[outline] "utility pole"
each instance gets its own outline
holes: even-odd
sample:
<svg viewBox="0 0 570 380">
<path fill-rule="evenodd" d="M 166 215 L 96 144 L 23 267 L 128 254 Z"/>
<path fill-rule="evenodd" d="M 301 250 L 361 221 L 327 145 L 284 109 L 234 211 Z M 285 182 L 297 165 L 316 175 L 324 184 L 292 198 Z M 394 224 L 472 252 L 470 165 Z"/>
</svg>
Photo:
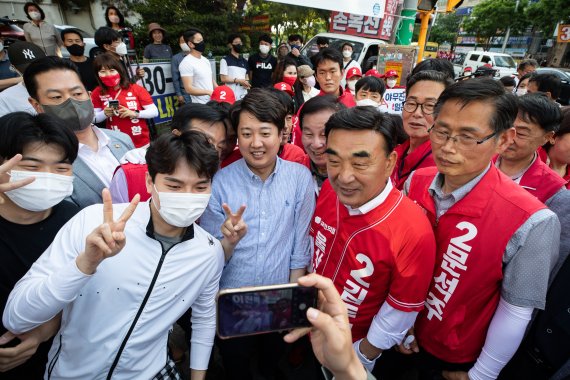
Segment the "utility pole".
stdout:
<svg viewBox="0 0 570 380">
<path fill-rule="evenodd" d="M 501 53 L 504 53 L 508 42 L 508 40 L 510 37 L 510 25 L 507 29 L 502 46 L 501 51 Z M 519 6 L 520 0 L 516 0 L 515 9 L 515 15 L 512 16 L 515 16 Z"/>
</svg>

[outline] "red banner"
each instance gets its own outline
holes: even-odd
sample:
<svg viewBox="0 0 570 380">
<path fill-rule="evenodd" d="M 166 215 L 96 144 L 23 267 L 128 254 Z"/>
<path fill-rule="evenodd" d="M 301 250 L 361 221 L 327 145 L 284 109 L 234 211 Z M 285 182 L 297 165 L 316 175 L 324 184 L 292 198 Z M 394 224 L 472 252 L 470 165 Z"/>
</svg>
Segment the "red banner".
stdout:
<svg viewBox="0 0 570 380">
<path fill-rule="evenodd" d="M 395 14 L 398 7 L 398 0 L 386 0 L 385 17 L 382 19 L 375 17 L 365 16 L 342 12 L 332 11 L 329 32 L 335 33 L 346 34 L 377 39 L 388 40 L 392 38 L 394 28 L 396 24 Z"/>
</svg>

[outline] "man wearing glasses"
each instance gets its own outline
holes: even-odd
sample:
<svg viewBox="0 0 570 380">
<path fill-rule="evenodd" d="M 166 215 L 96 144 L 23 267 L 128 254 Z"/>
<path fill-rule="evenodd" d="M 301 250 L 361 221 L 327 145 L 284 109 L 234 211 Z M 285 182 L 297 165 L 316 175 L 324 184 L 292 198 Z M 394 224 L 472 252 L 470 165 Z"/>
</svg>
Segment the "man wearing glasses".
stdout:
<svg viewBox="0 0 570 380">
<path fill-rule="evenodd" d="M 519 346 L 534 309 L 544 309 L 549 275 L 558 257 L 560 226 L 557 216 L 535 198 L 500 172 L 491 162 L 493 155 L 504 152 L 512 143 L 516 131 L 512 126 L 517 114 L 517 104 L 514 95 L 505 93 L 500 84 L 488 78 L 455 83 L 442 93 L 435 108 L 435 122 L 429 133 L 436 167 L 416 170 L 405 183 L 405 192 L 424 209 L 434 229 L 437 244 L 436 267 L 424 309 L 418 316 L 413 333 L 416 339 L 411 348 L 400 347 L 404 353 L 418 352 L 417 362 L 424 379 L 495 379 Z"/>
<path fill-rule="evenodd" d="M 416 73 L 407 81 L 406 98 L 402 115 L 404 129 L 409 139 L 395 148 L 398 157 L 391 178 L 395 187 L 401 190 L 406 180 L 412 171 L 421 168 L 435 166 L 428 134 L 428 129 L 433 125 L 435 104 L 439 96 L 453 81 L 443 73 L 429 70 Z"/>
</svg>

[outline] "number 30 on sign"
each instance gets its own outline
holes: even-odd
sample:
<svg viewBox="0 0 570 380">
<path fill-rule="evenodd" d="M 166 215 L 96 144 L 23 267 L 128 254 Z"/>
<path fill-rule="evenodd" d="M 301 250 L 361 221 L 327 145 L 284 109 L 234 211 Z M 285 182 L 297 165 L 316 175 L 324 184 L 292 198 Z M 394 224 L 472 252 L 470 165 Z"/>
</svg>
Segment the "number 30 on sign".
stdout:
<svg viewBox="0 0 570 380">
<path fill-rule="evenodd" d="M 570 42 L 570 24 L 560 24 L 558 28 L 558 33 L 557 42 L 562 43 L 566 43 Z"/>
</svg>

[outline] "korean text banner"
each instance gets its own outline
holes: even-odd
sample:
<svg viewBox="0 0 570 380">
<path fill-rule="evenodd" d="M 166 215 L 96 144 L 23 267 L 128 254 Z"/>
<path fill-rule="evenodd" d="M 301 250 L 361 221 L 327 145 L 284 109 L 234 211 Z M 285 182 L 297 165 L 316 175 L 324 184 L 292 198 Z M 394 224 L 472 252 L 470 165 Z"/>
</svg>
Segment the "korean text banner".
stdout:
<svg viewBox="0 0 570 380">
<path fill-rule="evenodd" d="M 314 8 L 350 13 L 366 16 L 370 16 L 380 18 L 384 17 L 385 7 L 386 0 L 358 0 L 342 1 L 320 0 L 267 0 L 276 2 Z"/>
</svg>

